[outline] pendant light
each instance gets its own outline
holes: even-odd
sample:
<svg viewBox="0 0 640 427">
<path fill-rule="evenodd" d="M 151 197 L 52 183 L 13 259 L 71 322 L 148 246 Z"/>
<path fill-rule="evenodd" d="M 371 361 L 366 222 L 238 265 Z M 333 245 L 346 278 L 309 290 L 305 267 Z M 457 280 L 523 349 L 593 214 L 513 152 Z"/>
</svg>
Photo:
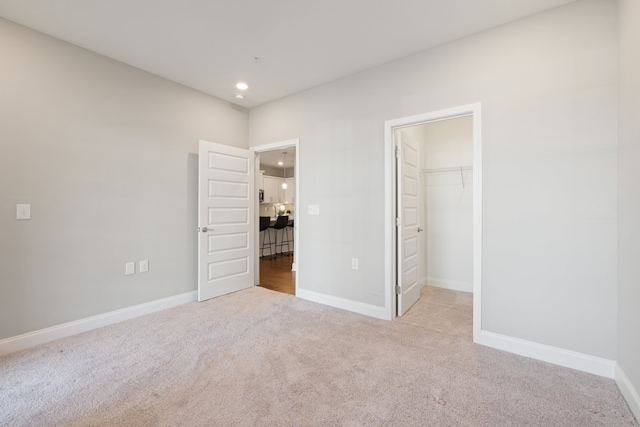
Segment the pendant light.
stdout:
<svg viewBox="0 0 640 427">
<path fill-rule="evenodd" d="M 286 156 L 287 152 L 283 152 L 283 178 L 282 189 L 286 189 L 287 188 L 286 177 Z"/>
</svg>

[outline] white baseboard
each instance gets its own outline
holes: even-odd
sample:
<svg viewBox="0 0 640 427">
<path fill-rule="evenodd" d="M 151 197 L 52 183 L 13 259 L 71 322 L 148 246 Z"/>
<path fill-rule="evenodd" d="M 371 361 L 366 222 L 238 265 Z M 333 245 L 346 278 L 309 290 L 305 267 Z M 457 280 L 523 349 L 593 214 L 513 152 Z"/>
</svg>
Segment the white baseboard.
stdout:
<svg viewBox="0 0 640 427">
<path fill-rule="evenodd" d="M 482 330 L 480 333 L 480 339 L 475 341 L 476 343 L 527 357 L 578 370 L 609 378 L 614 378 L 615 361 L 572 351 L 503 335 Z"/>
<path fill-rule="evenodd" d="M 616 363 L 615 372 L 615 380 L 623 396 L 627 402 L 630 408 L 637 420 L 640 420 L 640 394 L 626 375 L 620 365 Z"/>
<path fill-rule="evenodd" d="M 329 306 L 346 310 L 384 320 L 391 320 L 387 311 L 384 307 L 376 306 L 347 299 L 319 293 L 298 288 L 296 291 L 296 297 Z"/>
<path fill-rule="evenodd" d="M 442 279 L 438 278 L 428 277 L 426 279 L 426 285 L 436 287 L 452 290 L 458 291 L 469 292 L 473 292 L 473 283 L 461 282 Z"/>
<path fill-rule="evenodd" d="M 0 354 L 4 354 L 11 353 L 73 335 L 113 324 L 136 317 L 155 312 L 197 300 L 197 291 L 193 291 L 125 308 L 43 329 L 12 337 L 6 339 L 0 340 Z"/>
</svg>

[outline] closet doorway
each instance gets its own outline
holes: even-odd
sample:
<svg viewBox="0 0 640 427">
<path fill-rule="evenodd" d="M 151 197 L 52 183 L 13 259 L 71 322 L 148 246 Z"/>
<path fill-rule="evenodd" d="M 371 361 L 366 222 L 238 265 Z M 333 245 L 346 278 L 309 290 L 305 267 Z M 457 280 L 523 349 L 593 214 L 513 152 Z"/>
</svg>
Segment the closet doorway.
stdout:
<svg viewBox="0 0 640 427">
<path fill-rule="evenodd" d="M 297 175 L 298 153 L 297 140 L 270 145 L 254 148 L 256 155 L 256 186 L 258 193 L 256 210 L 257 214 L 256 224 L 258 224 L 256 248 L 256 284 L 271 290 L 296 295 L 296 275 L 298 254 L 297 235 L 298 224 L 296 220 L 298 185 Z"/>
<path fill-rule="evenodd" d="M 391 168 L 386 171 L 392 187 L 387 189 L 387 212 L 391 213 L 394 227 L 387 229 L 387 237 L 393 242 L 386 258 L 388 268 L 391 264 L 389 307 L 392 311 L 391 317 L 402 316 L 421 298 L 419 310 L 430 309 L 446 310 L 441 305 L 450 297 L 466 300 L 468 305 L 468 335 L 479 336 L 481 285 L 481 185 L 480 104 L 472 105 L 390 121 L 385 124 L 387 148 L 392 152 Z"/>
</svg>

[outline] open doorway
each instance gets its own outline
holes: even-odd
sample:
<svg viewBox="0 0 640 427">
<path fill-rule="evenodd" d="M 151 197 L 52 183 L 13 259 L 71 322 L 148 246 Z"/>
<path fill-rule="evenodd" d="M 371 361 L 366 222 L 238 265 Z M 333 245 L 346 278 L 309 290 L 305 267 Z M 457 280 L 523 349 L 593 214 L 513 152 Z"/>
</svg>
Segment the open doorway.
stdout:
<svg viewBox="0 0 640 427">
<path fill-rule="evenodd" d="M 469 115 L 404 127 L 396 131 L 396 141 L 399 146 L 397 208 L 401 215 L 399 238 L 399 281 L 403 292 L 397 304 L 397 315 L 407 317 L 437 331 L 472 338 L 473 262 L 473 117 Z"/>
<path fill-rule="evenodd" d="M 387 184 L 385 201 L 389 218 L 386 230 L 387 248 L 386 259 L 388 295 L 385 302 L 391 318 L 405 314 L 422 296 L 431 297 L 445 293 L 467 293 L 466 303 L 473 308 L 468 316 L 472 326 L 467 325 L 476 342 L 480 335 L 481 283 L 481 172 L 480 103 L 385 122 L 385 142 L 387 149 Z"/>
<path fill-rule="evenodd" d="M 297 140 L 255 148 L 256 156 L 256 187 L 259 191 L 256 209 L 257 238 L 256 247 L 256 284 L 271 290 L 296 295 L 296 275 L 298 254 L 297 233 L 298 225 L 296 219 L 298 184 L 297 175 L 298 153 Z"/>
</svg>

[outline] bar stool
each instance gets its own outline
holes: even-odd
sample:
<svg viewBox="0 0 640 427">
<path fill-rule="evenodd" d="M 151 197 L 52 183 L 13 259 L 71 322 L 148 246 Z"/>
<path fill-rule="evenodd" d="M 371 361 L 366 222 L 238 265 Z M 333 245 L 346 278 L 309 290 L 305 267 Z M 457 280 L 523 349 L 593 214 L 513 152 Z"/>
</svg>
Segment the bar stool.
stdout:
<svg viewBox="0 0 640 427">
<path fill-rule="evenodd" d="M 282 254 L 283 248 L 285 242 L 284 239 L 284 233 L 287 232 L 286 227 L 288 223 L 288 215 L 283 215 L 278 217 L 275 224 L 270 228 L 274 228 L 276 233 L 275 240 L 275 251 L 277 256 L 278 247 L 279 245 Z M 278 239 L 278 230 L 284 230 L 280 233 L 281 237 L 281 243 L 279 244 L 277 243 Z M 286 242 L 288 250 L 290 250 L 288 241 Z M 287 237 L 288 239 L 288 232 Z"/>
<path fill-rule="evenodd" d="M 266 243 L 265 241 L 267 237 L 269 241 L 268 243 L 269 254 L 273 256 L 273 252 L 271 248 L 272 244 L 270 231 L 267 229 L 270 227 L 270 223 L 271 219 L 267 216 L 260 216 L 259 232 L 264 232 L 262 236 L 262 244 L 260 249 L 261 251 L 261 257 L 265 256 L 264 255 L 264 251 Z"/>
<path fill-rule="evenodd" d="M 287 227 L 287 239 L 288 237 L 287 245 L 289 249 L 289 243 L 290 241 L 291 245 L 294 249 L 295 250 L 294 240 L 295 232 L 294 224 L 294 220 L 292 220 L 288 222 Z M 289 238 L 288 229 L 291 228 L 291 235 Z"/>
</svg>

